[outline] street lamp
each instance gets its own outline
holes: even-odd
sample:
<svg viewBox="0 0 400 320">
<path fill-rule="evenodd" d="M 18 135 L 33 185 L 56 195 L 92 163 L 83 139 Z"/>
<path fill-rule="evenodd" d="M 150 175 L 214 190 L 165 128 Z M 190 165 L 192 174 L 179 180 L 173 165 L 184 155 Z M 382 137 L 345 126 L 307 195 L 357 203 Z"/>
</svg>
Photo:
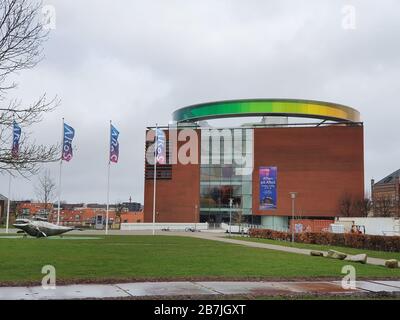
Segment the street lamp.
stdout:
<svg viewBox="0 0 400 320">
<path fill-rule="evenodd" d="M 294 223 L 294 219 L 295 205 L 295 201 L 297 194 L 297 192 L 291 192 L 289 193 L 292 200 L 292 244 L 294 241 L 294 230 L 295 232 Z"/>
<path fill-rule="evenodd" d="M 195 231 L 197 231 L 197 209 L 198 207 L 196 203 L 195 208 L 194 214 L 195 222 Z"/>
</svg>

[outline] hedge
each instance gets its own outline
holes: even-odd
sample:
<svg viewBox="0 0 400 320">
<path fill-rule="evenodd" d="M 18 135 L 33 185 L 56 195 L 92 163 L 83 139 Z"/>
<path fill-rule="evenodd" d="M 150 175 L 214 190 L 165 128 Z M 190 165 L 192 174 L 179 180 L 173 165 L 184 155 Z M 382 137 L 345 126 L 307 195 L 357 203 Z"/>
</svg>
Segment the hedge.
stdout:
<svg viewBox="0 0 400 320">
<path fill-rule="evenodd" d="M 295 233 L 295 242 L 310 244 L 325 245 L 349 247 L 353 248 L 369 250 L 374 250 L 392 252 L 400 252 L 400 236 L 387 236 L 369 235 L 345 233 L 343 234 L 323 232 L 323 233 L 304 232 L 302 233 Z M 267 229 L 250 229 L 249 233 L 250 237 L 287 241 L 291 241 L 292 234 L 288 232 L 284 232 Z"/>
</svg>

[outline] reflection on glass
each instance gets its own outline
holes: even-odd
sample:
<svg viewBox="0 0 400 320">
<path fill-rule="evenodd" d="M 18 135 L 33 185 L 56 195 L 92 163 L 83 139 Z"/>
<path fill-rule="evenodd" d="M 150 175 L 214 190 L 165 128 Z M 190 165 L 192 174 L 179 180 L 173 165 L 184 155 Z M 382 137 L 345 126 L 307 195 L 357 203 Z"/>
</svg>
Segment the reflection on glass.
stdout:
<svg viewBox="0 0 400 320">
<path fill-rule="evenodd" d="M 252 174 L 253 170 L 252 166 L 253 154 L 253 130 L 235 129 L 236 135 L 240 130 L 243 136 L 235 135 L 235 139 L 239 137 L 238 141 L 233 141 L 226 136 L 227 131 L 225 130 L 225 139 L 221 139 L 220 146 L 216 155 L 211 158 L 209 163 L 202 163 L 200 171 L 200 203 L 202 215 L 211 212 L 222 215 L 229 213 L 230 201 L 232 201 L 232 210 L 236 212 L 243 210 L 243 214 L 248 215 L 252 213 Z M 201 147 L 202 157 L 205 156 L 205 150 L 210 151 L 210 148 L 205 148 Z M 233 129 L 227 129 L 233 136 Z"/>
</svg>

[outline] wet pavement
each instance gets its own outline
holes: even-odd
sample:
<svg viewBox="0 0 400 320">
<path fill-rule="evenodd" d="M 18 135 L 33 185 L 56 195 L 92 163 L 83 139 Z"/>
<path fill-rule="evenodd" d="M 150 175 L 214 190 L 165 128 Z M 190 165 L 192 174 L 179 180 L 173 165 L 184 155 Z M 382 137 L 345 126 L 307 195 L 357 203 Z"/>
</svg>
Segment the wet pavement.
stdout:
<svg viewBox="0 0 400 320">
<path fill-rule="evenodd" d="M 357 283 L 357 288 L 363 289 L 372 292 L 380 292 L 384 291 L 391 292 L 400 292 L 400 281 L 394 282 L 391 283 L 394 285 L 390 285 L 385 281 L 380 281 L 366 282 L 360 281 L 358 282 Z"/>
<path fill-rule="evenodd" d="M 284 282 L 234 282 L 230 281 L 224 282 L 196 282 L 184 281 L 182 282 L 155 282 L 127 283 L 104 285 L 79 285 L 57 286 L 56 289 L 48 289 L 46 290 L 41 287 L 0 287 L 0 300 L 39 300 L 62 299 L 99 299 L 122 298 L 137 298 L 142 297 L 150 299 L 153 297 L 164 297 L 187 296 L 200 298 L 204 296 L 239 295 L 263 296 L 303 294 L 335 294 L 376 293 L 380 292 L 391 293 L 400 292 L 400 281 L 358 281 L 356 284 L 356 289 L 347 290 L 342 288 L 341 282 L 335 281 Z"/>
</svg>

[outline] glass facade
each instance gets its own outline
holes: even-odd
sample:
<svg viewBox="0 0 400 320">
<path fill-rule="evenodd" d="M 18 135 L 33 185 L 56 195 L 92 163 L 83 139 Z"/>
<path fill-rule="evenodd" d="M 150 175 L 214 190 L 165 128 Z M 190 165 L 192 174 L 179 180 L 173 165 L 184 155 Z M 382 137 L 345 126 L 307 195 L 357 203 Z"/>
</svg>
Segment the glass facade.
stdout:
<svg viewBox="0 0 400 320">
<path fill-rule="evenodd" d="M 201 154 L 200 177 L 200 211 L 201 221 L 213 222 L 217 223 L 229 221 L 230 211 L 234 215 L 239 215 L 243 217 L 243 220 L 252 215 L 252 183 L 253 161 L 253 129 L 237 129 L 209 130 L 203 129 L 201 133 Z"/>
</svg>

